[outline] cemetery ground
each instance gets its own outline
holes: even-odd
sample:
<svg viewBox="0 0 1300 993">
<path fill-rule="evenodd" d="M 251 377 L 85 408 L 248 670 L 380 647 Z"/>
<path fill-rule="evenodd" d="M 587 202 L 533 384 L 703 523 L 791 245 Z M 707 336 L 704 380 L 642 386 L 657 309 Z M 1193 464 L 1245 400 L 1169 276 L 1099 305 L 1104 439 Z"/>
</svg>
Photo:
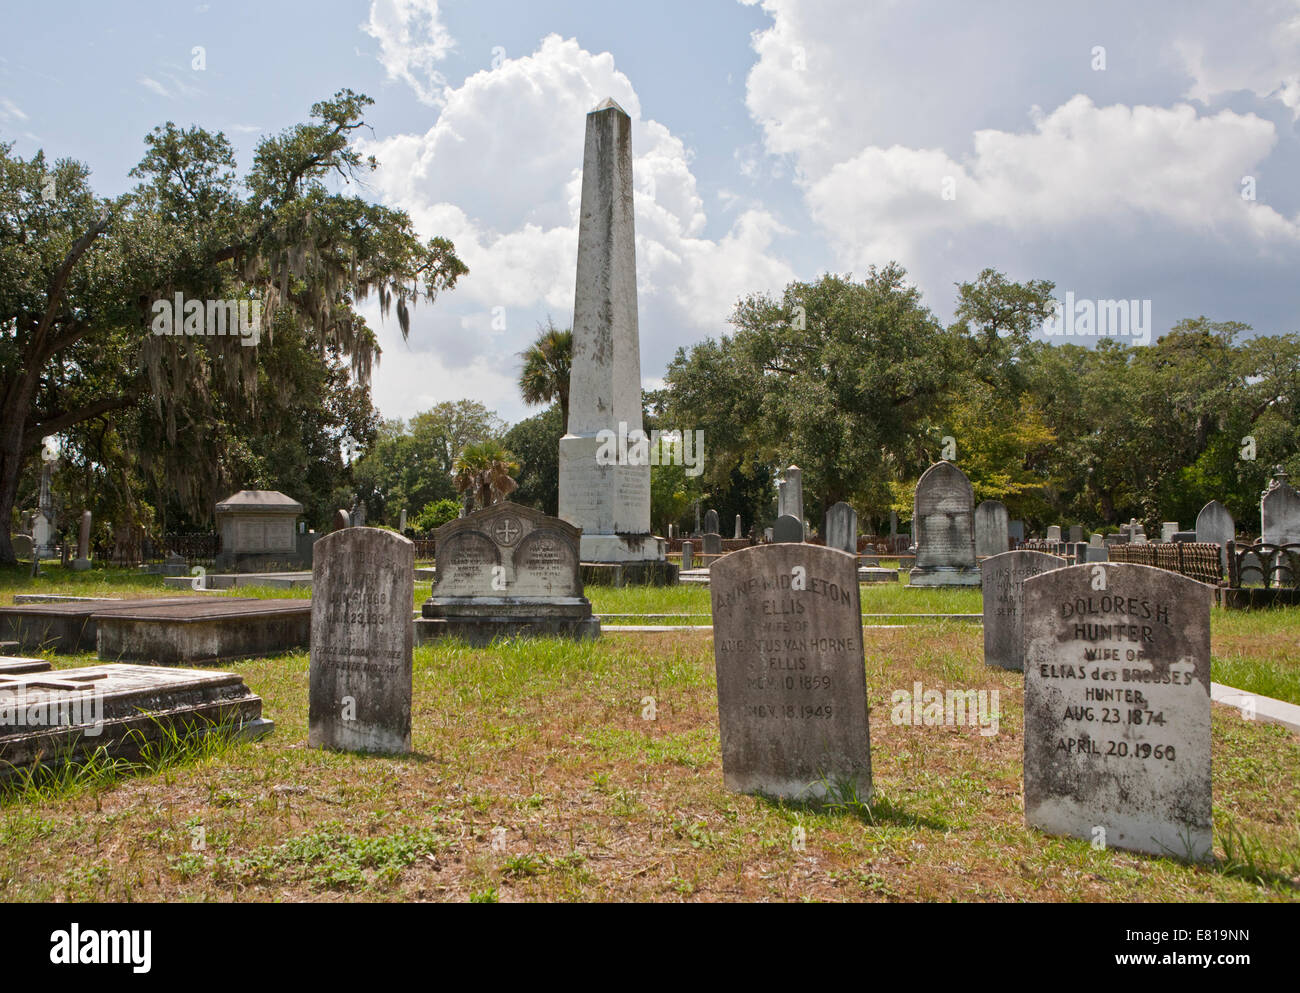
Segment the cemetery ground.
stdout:
<svg viewBox="0 0 1300 993">
<path fill-rule="evenodd" d="M 413 754 L 391 759 L 307 749 L 308 652 L 223 664 L 262 697 L 275 733 L 255 743 L 208 741 L 129 772 L 91 765 L 52 781 L 11 784 L 0 796 L 0 899 L 8 901 L 816 900 L 1295 901 L 1300 892 L 1300 736 L 1215 704 L 1212 729 L 1215 862 L 1194 866 L 1043 835 L 1022 824 L 1022 675 L 984 667 L 979 624 L 896 615 L 979 613 L 979 590 L 909 590 L 893 584 L 861 588 L 865 616 L 865 640 L 875 794 L 869 803 L 843 794 L 821 808 L 738 795 L 723 790 L 712 645 L 708 631 L 620 634 L 613 620 L 597 642 L 514 641 L 476 649 L 453 642 L 416 647 L 414 663 Z M 1300 607 L 1251 613 L 1212 611 L 1213 679 L 1300 704 Z M 923 688 L 999 691 L 999 733 L 983 736 L 977 726 L 915 726 L 891 723 L 891 693 Z M 101 570 L 70 575 L 52 566 L 35 582 L 22 570 L 0 570 L 0 603 L 20 592 L 129 596 L 159 595 L 159 577 Z M 682 624 L 709 624 L 708 587 L 587 589 L 597 614 L 681 615 Z M 45 655 L 58 668 L 92 663 L 93 656 Z M 229 595 L 306 596 L 310 591 L 243 591 Z M 624 623 L 677 623 L 659 616 Z"/>
</svg>

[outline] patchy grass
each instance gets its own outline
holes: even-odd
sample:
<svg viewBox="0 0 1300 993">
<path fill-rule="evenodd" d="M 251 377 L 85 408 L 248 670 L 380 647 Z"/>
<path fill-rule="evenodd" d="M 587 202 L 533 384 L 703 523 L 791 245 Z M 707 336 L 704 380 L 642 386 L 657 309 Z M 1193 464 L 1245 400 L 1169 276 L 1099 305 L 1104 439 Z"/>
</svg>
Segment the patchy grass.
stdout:
<svg viewBox="0 0 1300 993">
<path fill-rule="evenodd" d="M 611 636 L 586 644 L 517 640 L 479 649 L 452 642 L 418 648 L 414 662 L 413 754 L 389 759 L 307 749 L 307 654 L 295 653 L 236 665 L 278 726 L 273 735 L 68 789 L 33 793 L 0 806 L 0 900 L 342 900 L 511 902 L 528 900 L 763 901 L 1005 900 L 1104 901 L 1296 900 L 1300 895 L 1300 739 L 1278 727 L 1243 721 L 1234 709 L 1213 708 L 1215 863 L 1204 867 L 1117 851 L 1095 851 L 1088 842 L 1048 837 L 1024 827 L 1021 784 L 1022 682 L 1018 675 L 982 666 L 980 628 L 963 623 L 928 623 L 865 633 L 875 791 L 869 799 L 843 792 L 823 805 L 784 803 L 728 793 L 722 786 L 711 639 L 700 635 Z M 1000 695 L 1000 733 L 986 738 L 973 728 L 895 726 L 889 722 L 889 695 L 920 680 L 927 688 L 996 689 Z M 655 698 L 654 720 L 644 719 L 647 696 Z M 56 656 L 59 668 L 87 660 Z"/>
</svg>

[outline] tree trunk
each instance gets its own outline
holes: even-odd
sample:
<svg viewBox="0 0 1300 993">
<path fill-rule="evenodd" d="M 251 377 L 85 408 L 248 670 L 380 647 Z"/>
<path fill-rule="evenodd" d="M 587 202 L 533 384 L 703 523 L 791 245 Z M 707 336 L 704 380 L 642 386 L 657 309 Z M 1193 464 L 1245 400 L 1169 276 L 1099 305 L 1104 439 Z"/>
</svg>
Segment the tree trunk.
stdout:
<svg viewBox="0 0 1300 993">
<path fill-rule="evenodd" d="M 10 530 L 24 458 L 23 440 L 30 409 L 30 401 L 35 388 L 35 376 L 29 373 L 7 383 L 0 412 L 0 449 L 0 565 L 14 565 L 17 561 L 13 549 Z"/>
</svg>

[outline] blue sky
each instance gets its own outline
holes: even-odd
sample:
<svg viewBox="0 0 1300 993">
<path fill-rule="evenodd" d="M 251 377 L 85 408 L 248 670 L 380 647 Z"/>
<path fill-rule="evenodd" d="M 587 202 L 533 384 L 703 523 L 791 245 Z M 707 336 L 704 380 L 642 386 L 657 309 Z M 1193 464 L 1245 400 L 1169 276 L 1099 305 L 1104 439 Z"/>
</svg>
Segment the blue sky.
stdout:
<svg viewBox="0 0 1300 993">
<path fill-rule="evenodd" d="M 1264 334 L 1300 330 L 1300 129 L 1300 2 L 1086 4 L 775 0 L 654 3 L 332 0 L 318 3 L 134 4 L 52 3 L 7 9 L 0 47 L 0 140 L 86 161 L 102 194 L 124 190 L 148 129 L 166 120 L 224 130 L 247 162 L 259 136 L 305 119 L 311 104 L 346 86 L 376 98 L 363 148 L 381 159 L 369 195 L 410 211 L 422 235 L 451 236 L 472 272 L 457 290 L 415 314 L 410 343 L 378 320 L 385 352 L 374 378 L 374 400 L 386 416 L 408 416 L 441 400 L 477 398 L 512 421 L 528 414 L 514 389 L 517 356 L 548 314 L 566 326 L 572 314 L 577 201 L 585 111 L 610 95 L 633 115 L 643 379 L 654 386 L 676 348 L 722 332 L 736 298 L 830 271 L 862 273 L 869 264 L 903 263 L 941 319 L 950 316 L 955 284 L 992 265 L 1016 279 L 1046 278 L 1081 298 L 1151 300 L 1156 335 L 1188 315 L 1243 320 Z M 194 69 L 193 46 L 203 46 L 204 68 Z"/>
</svg>

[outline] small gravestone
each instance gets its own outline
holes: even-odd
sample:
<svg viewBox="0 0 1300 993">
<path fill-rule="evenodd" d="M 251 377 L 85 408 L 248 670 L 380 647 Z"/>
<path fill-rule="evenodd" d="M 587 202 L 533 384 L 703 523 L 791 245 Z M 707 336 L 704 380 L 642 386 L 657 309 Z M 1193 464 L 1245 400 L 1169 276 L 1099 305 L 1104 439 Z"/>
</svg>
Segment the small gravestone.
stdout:
<svg viewBox="0 0 1300 993">
<path fill-rule="evenodd" d="M 722 540 L 720 535 L 716 533 L 706 533 L 701 537 L 703 555 L 721 555 L 722 551 Z"/>
<path fill-rule="evenodd" d="M 918 481 L 915 493 L 913 521 L 917 548 L 914 568 L 910 572 L 911 586 L 979 586 L 982 578 L 976 564 L 973 512 L 974 507 L 972 486 L 963 472 L 950 462 L 942 461 L 931 466 Z"/>
<path fill-rule="evenodd" d="M 704 532 L 714 534 L 720 533 L 719 516 L 716 510 L 710 509 L 704 514 Z"/>
<path fill-rule="evenodd" d="M 1037 551 L 1018 550 L 1001 553 L 985 559 L 981 564 L 983 603 L 984 664 L 1019 671 L 1024 669 L 1023 638 L 1023 619 L 1024 581 L 1031 577 L 1066 565 L 1065 561 L 1057 556 Z"/>
<path fill-rule="evenodd" d="M 1201 543 L 1214 543 L 1220 546 L 1221 568 L 1227 573 L 1227 544 L 1235 539 L 1235 522 L 1226 507 L 1217 500 L 1212 500 L 1203 507 L 1197 516 L 1195 528 L 1195 541 Z"/>
<path fill-rule="evenodd" d="M 580 639 L 600 636 L 600 621 L 593 617 L 590 602 L 584 595 L 580 566 L 580 530 L 566 521 L 508 501 L 497 503 L 441 526 L 436 533 L 436 582 L 416 624 L 417 641 L 454 635 L 476 645 L 507 636 L 559 636 Z"/>
<path fill-rule="evenodd" d="M 1089 544 L 1086 548 L 1086 562 L 1104 562 L 1109 560 L 1109 547 L 1101 544 Z"/>
<path fill-rule="evenodd" d="M 342 509 L 337 509 L 332 519 L 331 530 L 336 531 L 351 527 L 350 516 L 349 511 Z"/>
<path fill-rule="evenodd" d="M 775 529 L 770 527 L 764 529 L 764 541 L 768 543 L 773 542 Z"/>
<path fill-rule="evenodd" d="M 694 547 L 693 542 L 687 540 L 682 542 L 682 570 L 690 570 L 694 568 Z"/>
<path fill-rule="evenodd" d="M 1084 530 L 1081 525 L 1072 525 L 1069 529 L 1069 535 L 1068 540 L 1072 543 L 1080 543 L 1085 541 Z"/>
<path fill-rule="evenodd" d="M 1059 525 L 1048 526 L 1047 530 L 1046 541 L 1060 542 L 1062 539 L 1062 529 Z"/>
<path fill-rule="evenodd" d="M 409 539 L 382 529 L 348 528 L 320 538 L 315 545 L 311 614 L 309 747 L 391 754 L 411 751 L 411 727 L 414 566 L 414 545 Z"/>
<path fill-rule="evenodd" d="M 855 557 L 837 550 L 806 544 L 757 546 L 730 554 L 714 565 L 711 577 L 712 612 L 724 781 L 728 790 L 798 800 L 840 795 L 847 784 L 864 801 L 871 793 L 870 749 L 860 602 Z"/>
<path fill-rule="evenodd" d="M 841 501 L 831 506 L 826 514 L 825 533 L 826 546 L 857 555 L 857 513 L 849 504 Z"/>
<path fill-rule="evenodd" d="M 999 501 L 988 500 L 980 503 L 975 510 L 975 555 L 980 558 L 998 555 L 1008 551 L 1009 533 L 1009 516 L 1005 505 Z"/>
<path fill-rule="evenodd" d="M 1261 540 L 1266 543 L 1277 544 L 1300 543 L 1300 494 L 1287 483 L 1288 476 L 1279 465 L 1261 501 Z"/>
<path fill-rule="evenodd" d="M 742 520 L 741 515 L 735 515 L 734 536 L 734 540 L 741 540 L 744 536 L 742 530 Z"/>
<path fill-rule="evenodd" d="M 84 571 L 90 569 L 91 563 L 89 558 L 92 517 L 91 511 L 87 510 L 82 513 L 79 531 L 77 557 L 72 563 L 72 568 L 76 571 Z"/>
<path fill-rule="evenodd" d="M 1094 533 L 1090 536 L 1088 544 L 1092 547 L 1101 547 L 1103 544 L 1103 536 L 1099 533 Z"/>
<path fill-rule="evenodd" d="M 792 515 L 787 514 L 778 517 L 772 530 L 772 536 L 770 540 L 776 543 L 802 543 L 804 539 L 804 529 L 802 521 Z"/>
<path fill-rule="evenodd" d="M 15 534 L 11 536 L 11 544 L 16 558 L 21 559 L 32 559 L 34 552 L 34 541 L 31 536 L 24 534 Z"/>
<path fill-rule="evenodd" d="M 1010 541 L 1017 543 L 1023 542 L 1025 538 L 1024 522 L 1020 520 L 1014 520 L 1009 522 L 1008 530 Z"/>
<path fill-rule="evenodd" d="M 1161 537 L 1160 539 L 1162 543 L 1169 543 L 1173 541 L 1174 536 L 1180 529 L 1178 522 L 1168 522 L 1162 522 L 1161 529 Z"/>
<path fill-rule="evenodd" d="M 1026 824 L 1050 833 L 1086 839 L 1097 845 L 1198 860 L 1210 857 L 1211 845 L 1210 587 L 1173 572 L 1135 564 L 1108 563 L 1059 569 L 1030 579 L 1025 584 L 1025 636 L 1024 772 Z"/>
</svg>

